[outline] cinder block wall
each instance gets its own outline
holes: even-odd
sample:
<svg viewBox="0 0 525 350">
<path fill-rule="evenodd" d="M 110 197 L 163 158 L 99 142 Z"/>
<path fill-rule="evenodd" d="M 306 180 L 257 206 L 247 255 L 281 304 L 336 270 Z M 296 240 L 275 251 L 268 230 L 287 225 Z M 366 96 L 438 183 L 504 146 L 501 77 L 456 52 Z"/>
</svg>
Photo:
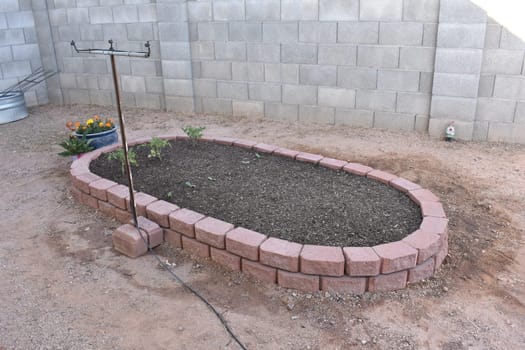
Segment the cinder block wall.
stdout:
<svg viewBox="0 0 525 350">
<path fill-rule="evenodd" d="M 42 65 L 42 63 L 33 13 L 30 1 L 16 0 L 0 0 L 0 91 L 5 89 L 29 74 Z M 26 102 L 28 106 L 48 103 L 47 89 L 44 83 L 36 89 L 27 92 L 25 95 Z"/>
<path fill-rule="evenodd" d="M 107 40 L 113 38 L 118 49 L 142 50 L 144 41 L 152 39 L 152 59 L 117 58 L 124 105 L 192 113 L 196 112 L 262 117 L 281 120 L 313 122 L 427 132 L 435 136 L 442 136 L 447 125 L 455 120 L 458 139 L 525 142 L 524 42 L 487 14 L 486 10 L 469 0 L 35 0 L 1 0 L 0 5 L 0 54 L 3 84 L 12 81 L 39 65 L 60 71 L 59 77 L 47 81 L 47 95 L 45 86 L 28 97 L 31 103 L 67 103 L 114 104 L 114 97 L 108 57 L 74 53 L 70 45 L 72 38 L 82 47 L 107 47 Z"/>
</svg>

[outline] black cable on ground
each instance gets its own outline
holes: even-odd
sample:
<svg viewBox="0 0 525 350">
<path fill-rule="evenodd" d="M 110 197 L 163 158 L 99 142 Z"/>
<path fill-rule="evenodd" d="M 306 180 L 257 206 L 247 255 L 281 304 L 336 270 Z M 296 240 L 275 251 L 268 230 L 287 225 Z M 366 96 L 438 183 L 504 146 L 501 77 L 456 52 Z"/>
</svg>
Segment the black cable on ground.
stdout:
<svg viewBox="0 0 525 350">
<path fill-rule="evenodd" d="M 233 339 L 239 345 L 242 350 L 247 350 L 247 349 L 234 333 L 224 318 L 208 300 L 203 297 L 199 292 L 194 289 L 180 278 L 168 265 L 163 262 L 160 258 L 153 250 L 150 245 L 149 240 L 149 235 L 145 238 L 138 224 L 138 220 L 134 220 L 134 225 L 138 232 L 141 238 L 146 245 L 149 253 L 154 256 L 154 257 L 162 267 L 172 275 L 179 283 L 193 294 L 203 302 L 216 316 Z"/>
</svg>

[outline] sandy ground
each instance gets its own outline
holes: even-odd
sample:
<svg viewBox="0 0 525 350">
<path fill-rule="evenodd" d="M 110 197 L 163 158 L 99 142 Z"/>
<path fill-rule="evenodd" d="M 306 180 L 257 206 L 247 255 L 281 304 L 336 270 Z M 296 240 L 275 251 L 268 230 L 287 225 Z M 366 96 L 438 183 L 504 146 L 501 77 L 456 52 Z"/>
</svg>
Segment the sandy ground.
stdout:
<svg viewBox="0 0 525 350">
<path fill-rule="evenodd" d="M 175 266 L 175 271 L 216 306 L 249 349 L 524 349 L 525 342 L 525 147 L 516 145 L 444 142 L 422 135 L 319 125 L 302 125 L 250 119 L 209 116 L 184 116 L 145 110 L 125 110 L 130 138 L 180 132 L 181 125 L 206 126 L 206 134 L 241 137 L 362 163 L 403 176 L 428 188 L 441 196 L 450 219 L 450 253 L 443 268 L 434 278 L 397 292 L 351 296 L 298 293 L 259 283 L 236 273 L 228 272 L 208 261 L 194 260 L 183 252 L 164 247 L 157 252 Z M 57 144 L 66 136 L 65 121 L 99 113 L 114 115 L 113 109 L 84 106 L 44 106 L 32 109 L 29 118 L 0 127 L 0 348 L 11 349 L 238 349 L 214 315 L 198 300 L 179 285 L 148 256 L 133 260 L 118 255 L 111 247 L 111 234 L 118 223 L 75 202 L 69 194 L 68 159 L 57 156 L 60 149 Z"/>
</svg>

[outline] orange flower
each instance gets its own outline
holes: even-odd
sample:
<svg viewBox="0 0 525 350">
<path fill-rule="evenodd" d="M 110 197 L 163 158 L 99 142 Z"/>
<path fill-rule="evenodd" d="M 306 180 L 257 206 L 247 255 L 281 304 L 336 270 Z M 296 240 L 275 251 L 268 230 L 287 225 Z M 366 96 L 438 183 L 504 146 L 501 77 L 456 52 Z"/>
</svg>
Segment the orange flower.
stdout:
<svg viewBox="0 0 525 350">
<path fill-rule="evenodd" d="M 111 128 L 112 126 L 113 125 L 109 122 L 108 121 L 105 125 L 106 127 Z"/>
<path fill-rule="evenodd" d="M 74 128 L 79 128 L 81 124 L 81 123 L 77 121 L 78 122 L 75 122 L 74 126 L 76 127 Z"/>
<path fill-rule="evenodd" d="M 94 120 L 98 121 L 100 118 L 98 115 L 95 115 L 94 118 Z"/>
</svg>

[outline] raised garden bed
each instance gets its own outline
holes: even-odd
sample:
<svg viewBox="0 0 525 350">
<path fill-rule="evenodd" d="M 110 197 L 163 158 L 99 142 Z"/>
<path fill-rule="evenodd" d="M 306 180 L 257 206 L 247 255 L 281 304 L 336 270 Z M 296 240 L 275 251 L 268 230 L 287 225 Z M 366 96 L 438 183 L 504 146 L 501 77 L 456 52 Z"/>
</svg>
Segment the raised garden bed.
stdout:
<svg viewBox="0 0 525 350">
<path fill-rule="evenodd" d="M 357 293 L 398 289 L 433 275 L 447 254 L 447 219 L 438 198 L 418 185 L 391 174 L 360 165 L 254 142 L 224 138 L 207 138 L 195 143 L 183 137 L 170 137 L 173 146 L 165 150 L 162 161 L 147 158 L 147 148 L 136 148 L 140 165 L 133 169 L 137 194 L 136 205 L 138 214 L 158 223 L 164 230 L 165 240 L 196 255 L 212 259 L 230 268 L 285 287 L 310 291 L 320 290 Z M 100 154 L 116 149 L 109 147 L 89 154 L 72 164 L 73 194 L 82 202 L 126 222 L 130 220 L 128 191 L 118 163 L 109 161 Z"/>
</svg>

